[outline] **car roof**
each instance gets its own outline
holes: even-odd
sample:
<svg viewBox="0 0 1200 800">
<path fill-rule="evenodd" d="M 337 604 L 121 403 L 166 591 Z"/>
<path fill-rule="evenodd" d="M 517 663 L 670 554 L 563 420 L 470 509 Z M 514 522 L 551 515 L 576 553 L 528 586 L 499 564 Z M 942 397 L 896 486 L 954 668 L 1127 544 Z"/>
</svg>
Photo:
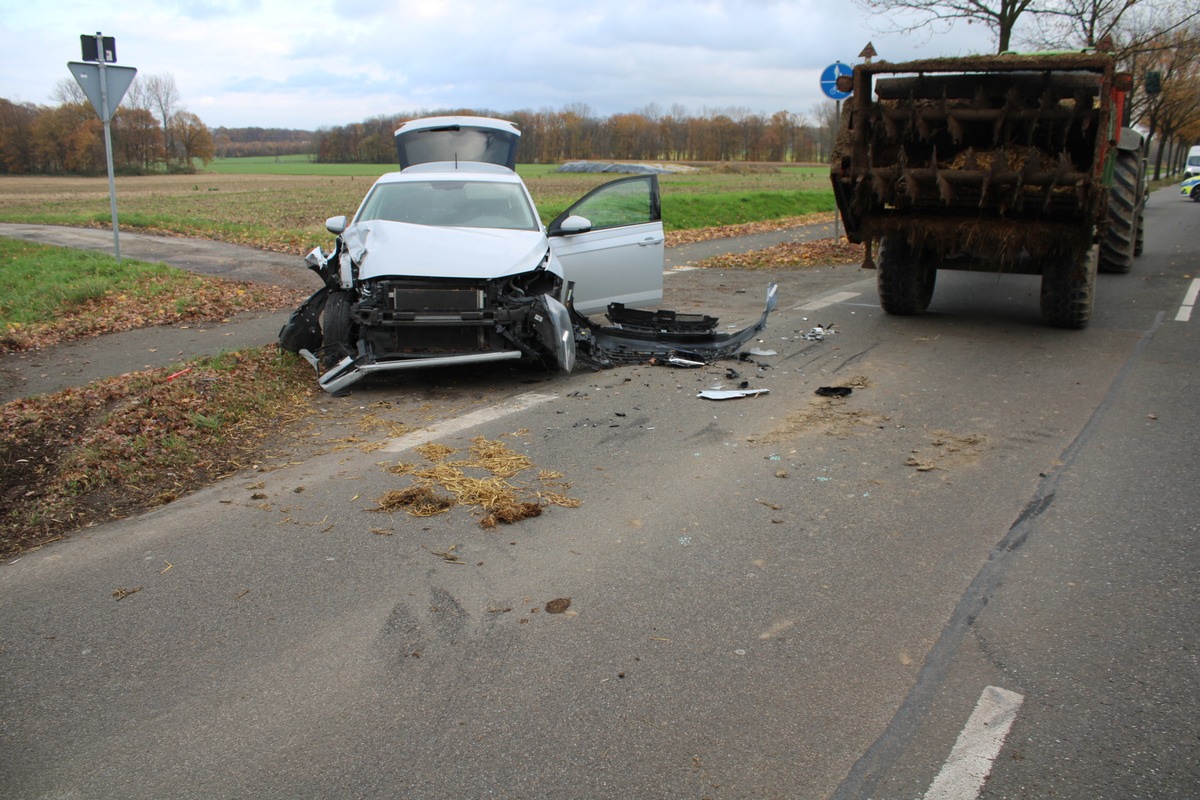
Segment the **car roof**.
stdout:
<svg viewBox="0 0 1200 800">
<path fill-rule="evenodd" d="M 376 183 L 386 183 L 416 180 L 473 180 L 495 182 L 524 183 L 514 171 L 499 165 L 480 162 L 429 162 L 409 167 L 401 171 L 386 173 L 378 178 Z"/>
</svg>

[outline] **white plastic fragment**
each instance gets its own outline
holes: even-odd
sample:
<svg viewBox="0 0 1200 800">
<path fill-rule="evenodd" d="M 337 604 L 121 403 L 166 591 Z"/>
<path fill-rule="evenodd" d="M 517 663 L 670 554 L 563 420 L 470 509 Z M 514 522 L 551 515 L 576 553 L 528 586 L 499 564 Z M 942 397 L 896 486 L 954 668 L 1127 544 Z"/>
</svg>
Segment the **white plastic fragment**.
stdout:
<svg viewBox="0 0 1200 800">
<path fill-rule="evenodd" d="M 720 401 L 723 400 L 736 399 L 768 393 L 769 389 L 762 389 L 724 390 L 704 390 L 697 393 L 698 398 Z"/>
</svg>

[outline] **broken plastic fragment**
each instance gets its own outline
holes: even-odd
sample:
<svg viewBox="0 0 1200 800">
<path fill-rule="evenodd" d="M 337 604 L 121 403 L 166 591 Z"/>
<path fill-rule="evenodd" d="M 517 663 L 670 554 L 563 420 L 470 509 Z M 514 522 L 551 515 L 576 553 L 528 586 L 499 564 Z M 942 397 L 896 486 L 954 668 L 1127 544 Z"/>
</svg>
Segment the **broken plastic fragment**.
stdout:
<svg viewBox="0 0 1200 800">
<path fill-rule="evenodd" d="M 666 363 L 673 367 L 692 368 L 705 366 L 705 362 L 687 359 L 677 356 L 672 356 L 668 358 Z"/>
<path fill-rule="evenodd" d="M 697 396 L 702 399 L 717 400 L 721 400 L 736 399 L 768 393 L 770 389 L 741 389 L 737 390 L 705 390 L 698 392 Z"/>
<path fill-rule="evenodd" d="M 750 355 L 759 356 L 774 356 L 778 354 L 775 350 L 758 348 L 752 348 L 748 351 Z"/>
<path fill-rule="evenodd" d="M 838 387 L 827 386 L 823 387 L 819 387 L 815 392 L 817 395 L 827 397 L 844 397 L 849 396 L 852 392 L 851 387 Z"/>
</svg>

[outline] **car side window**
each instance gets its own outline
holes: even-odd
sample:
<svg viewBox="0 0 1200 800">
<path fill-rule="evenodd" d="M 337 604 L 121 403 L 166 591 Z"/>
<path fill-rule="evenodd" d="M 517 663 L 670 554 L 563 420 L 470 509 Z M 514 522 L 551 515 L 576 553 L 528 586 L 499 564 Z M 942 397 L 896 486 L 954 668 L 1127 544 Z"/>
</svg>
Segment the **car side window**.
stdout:
<svg viewBox="0 0 1200 800">
<path fill-rule="evenodd" d="M 551 224 L 551 232 L 568 216 L 581 216 L 589 221 L 593 230 L 639 224 L 656 221 L 661 218 L 658 201 L 659 197 L 656 175 L 646 175 L 617 180 L 600 186 L 575 203 Z"/>
</svg>

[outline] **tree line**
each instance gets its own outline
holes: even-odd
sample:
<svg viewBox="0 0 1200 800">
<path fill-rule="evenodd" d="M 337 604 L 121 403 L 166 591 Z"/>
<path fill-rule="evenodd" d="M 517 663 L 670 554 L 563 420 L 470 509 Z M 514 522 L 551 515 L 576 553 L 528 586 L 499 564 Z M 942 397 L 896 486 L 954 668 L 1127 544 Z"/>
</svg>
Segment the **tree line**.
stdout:
<svg viewBox="0 0 1200 800">
<path fill-rule="evenodd" d="M 445 109 L 372 118 L 360 123 L 321 129 L 315 135 L 316 160 L 327 163 L 395 163 L 394 131 L 407 120 L 428 116 L 471 115 L 499 117 L 515 123 L 521 132 L 519 160 L 534 163 L 554 163 L 582 159 L 628 160 L 814 162 L 825 161 L 831 149 L 836 123 L 835 103 L 814 106 L 812 119 L 784 110 L 768 116 L 739 108 L 706 111 L 696 116 L 677 105 L 665 113 L 653 105 L 636 112 L 597 116 L 585 104 L 575 104 L 559 110 L 500 112 L 472 109 Z"/>
<path fill-rule="evenodd" d="M 103 124 L 77 82 L 66 77 L 55 86 L 55 107 L 15 102 L 0 97 L 0 174 L 92 175 L 106 172 Z M 198 116 L 183 106 L 174 78 L 169 75 L 136 76 L 111 120 L 114 170 L 126 175 L 163 171 L 191 171 L 196 160 L 206 163 L 215 156 L 214 135 Z"/>
</svg>

